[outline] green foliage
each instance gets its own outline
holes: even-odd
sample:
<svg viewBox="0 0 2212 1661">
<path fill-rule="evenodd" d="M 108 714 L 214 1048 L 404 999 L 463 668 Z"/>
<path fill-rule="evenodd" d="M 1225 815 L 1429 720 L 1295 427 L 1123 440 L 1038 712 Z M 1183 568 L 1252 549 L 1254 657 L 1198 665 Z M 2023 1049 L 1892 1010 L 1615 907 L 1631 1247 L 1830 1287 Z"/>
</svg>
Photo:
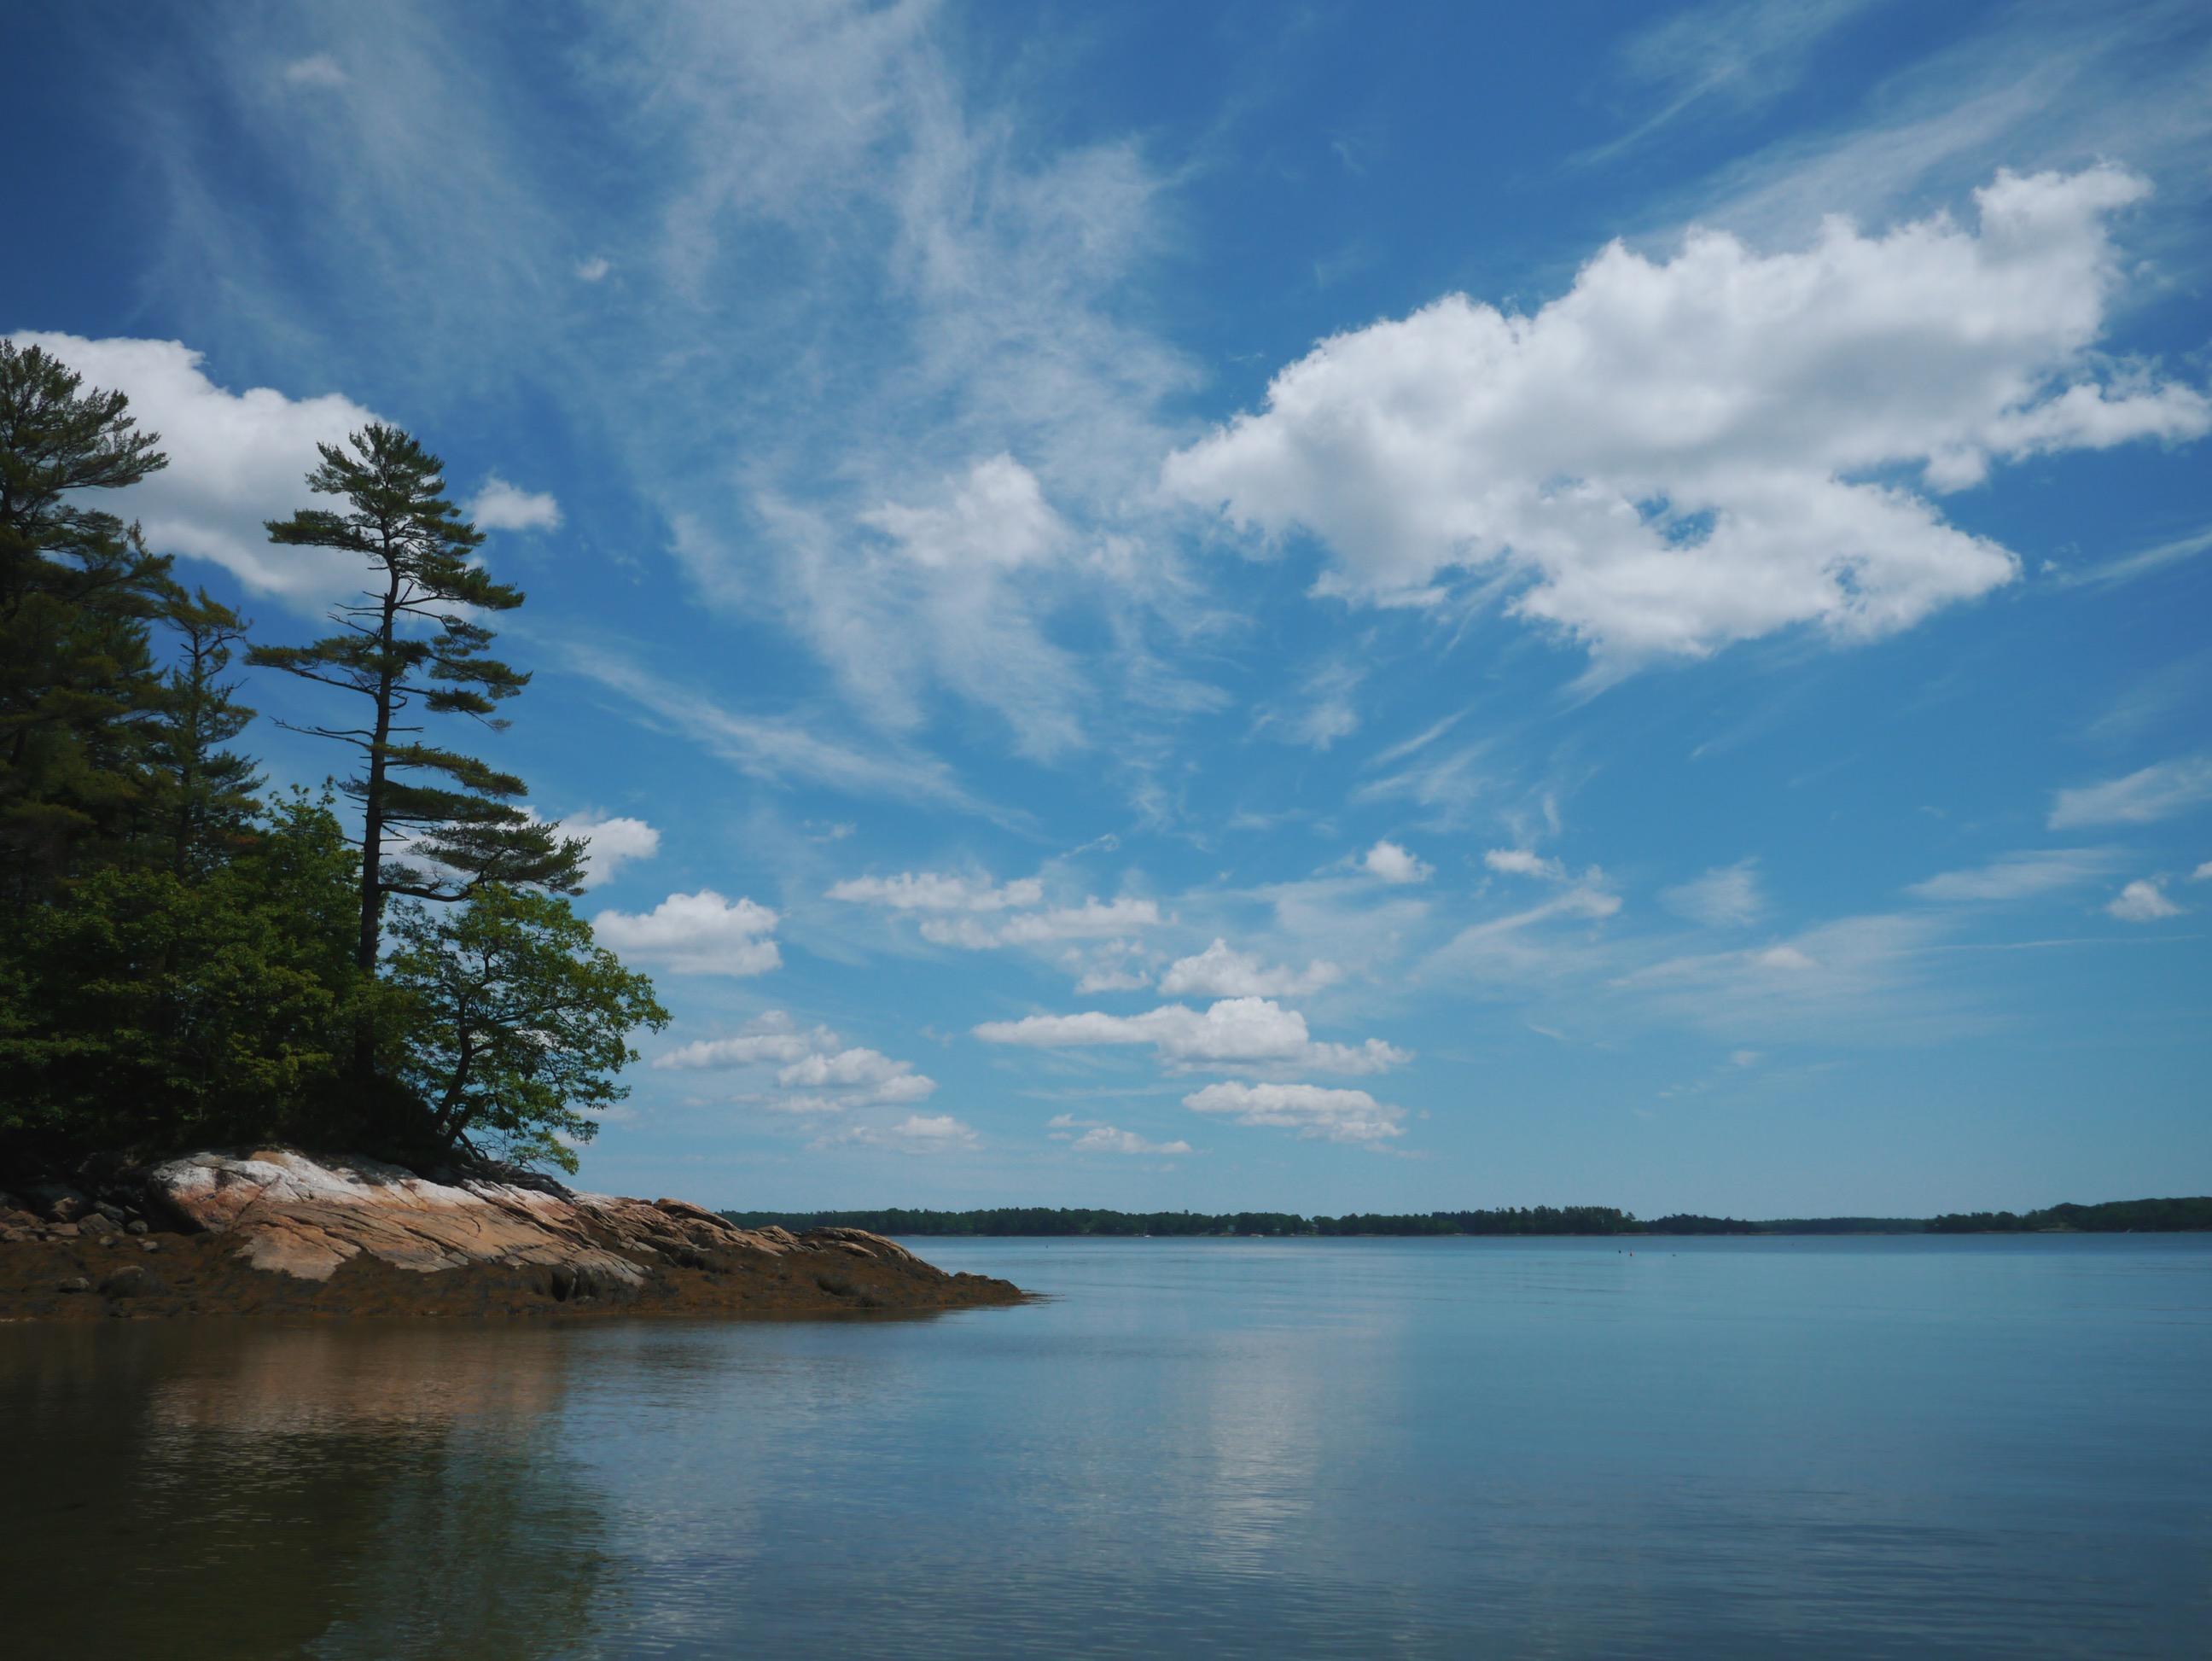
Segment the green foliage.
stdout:
<svg viewBox="0 0 2212 1661">
<path fill-rule="evenodd" d="M 2007 1212 L 1942 1214 L 1928 1221 L 1927 1232 L 1943 1233 L 2073 1232 L 2096 1232 L 2212 1231 L 2212 1196 L 2114 1202 L 2094 1205 L 2064 1203 L 2021 1214 Z"/>
<path fill-rule="evenodd" d="M 490 883 L 455 916 L 409 908 L 396 924 L 399 947 L 387 965 L 386 981 L 409 1003 L 409 1036 L 401 1076 L 429 1109 L 428 1132 L 439 1152 L 459 1147 L 526 1163 L 547 1160 L 573 1171 L 578 1164 L 570 1145 L 590 1141 L 599 1126 L 593 1115 L 629 1094 L 614 1075 L 636 1056 L 626 1038 L 637 1025 L 661 1028 L 668 1020 L 647 977 L 624 969 L 614 954 L 594 946 L 589 925 L 557 897 Z"/>
<path fill-rule="evenodd" d="M 87 860 L 120 859 L 147 810 L 143 751 L 161 702 L 148 627 L 173 596 L 167 560 L 149 554 L 135 527 L 83 503 L 83 492 L 126 487 L 166 465 L 155 435 L 136 433 L 121 392 L 82 390 L 80 376 L 38 348 L 21 349 L 0 338 L 0 902 L 21 910 L 45 897 Z"/>
<path fill-rule="evenodd" d="M 0 961 L 0 1073 L 10 1080 L 0 1132 L 45 1145 L 148 1149 L 282 1134 L 325 1110 L 358 980 L 344 945 L 355 883 L 354 856 L 328 806 L 299 797 L 279 807 L 239 858 L 194 883 L 167 869 L 112 867 L 89 874 L 56 903 L 32 910 Z"/>
<path fill-rule="evenodd" d="M 237 684 L 222 678 L 250 625 L 201 589 L 192 597 L 178 596 L 163 618 L 179 640 L 179 660 L 165 678 L 165 695 L 149 734 L 146 759 L 158 786 L 157 837 L 164 861 L 176 875 L 191 881 L 204 879 L 248 842 L 261 780 L 252 757 L 222 747 L 243 731 L 255 713 L 236 702 Z"/>
<path fill-rule="evenodd" d="M 275 1139 L 402 1153 L 465 1148 L 567 1165 L 620 1086 L 630 1028 L 666 1021 L 647 982 L 598 948 L 564 902 L 523 886 L 575 892 L 585 847 L 521 809 L 522 781 L 424 738 L 425 717 L 452 715 L 503 727 L 495 713 L 529 678 L 486 654 L 493 636 L 481 619 L 522 603 L 473 558 L 482 538 L 444 496 L 440 462 L 403 431 L 377 424 L 323 452 L 310 489 L 345 501 L 345 511 L 309 509 L 269 527 L 278 544 L 346 551 L 374 574 L 371 592 L 335 613 L 339 632 L 310 645 L 256 648 L 247 659 L 353 696 L 358 723 L 303 727 L 356 750 L 361 768 L 342 788 L 360 806 L 364 836 L 357 855 L 326 795 L 260 806 L 256 762 L 233 745 L 252 720 L 230 669 L 249 625 L 204 590 L 186 595 L 132 526 L 87 504 L 87 493 L 131 484 L 167 464 L 117 392 L 94 391 L 45 352 L 0 341 L 0 1156 L 173 1152 L 195 1144 Z M 438 922 L 416 909 L 388 966 L 380 952 L 383 907 L 388 895 L 466 904 Z M 172 630 L 173 661 L 164 672 L 152 650 L 156 622 Z"/>
<path fill-rule="evenodd" d="M 341 446 L 320 445 L 321 464 L 307 476 L 311 491 L 345 500 L 346 511 L 310 508 L 267 526 L 277 545 L 334 550 L 358 556 L 373 576 L 370 587 L 331 614 L 339 631 L 307 646 L 257 646 L 248 660 L 337 691 L 356 701 L 349 724 L 297 727 L 356 751 L 360 770 L 342 786 L 363 812 L 363 858 L 355 960 L 366 971 L 376 966 L 386 898 L 394 894 L 445 903 L 466 897 L 485 884 L 536 885 L 562 892 L 580 892 L 584 847 L 515 805 L 527 793 L 522 781 L 463 752 L 422 741 L 426 715 L 462 715 L 498 729 L 497 705 L 520 693 L 530 677 L 486 654 L 494 634 L 478 618 L 521 605 L 520 590 L 496 581 L 471 557 L 483 538 L 446 496 L 441 461 L 398 428 L 373 423 Z"/>
</svg>

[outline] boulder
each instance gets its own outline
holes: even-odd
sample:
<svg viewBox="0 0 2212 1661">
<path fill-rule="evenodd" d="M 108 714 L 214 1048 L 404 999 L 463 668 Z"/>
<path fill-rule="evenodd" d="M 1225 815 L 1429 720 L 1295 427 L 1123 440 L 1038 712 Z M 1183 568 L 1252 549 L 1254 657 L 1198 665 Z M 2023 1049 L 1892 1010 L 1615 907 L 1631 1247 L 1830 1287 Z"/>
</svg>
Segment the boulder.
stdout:
<svg viewBox="0 0 2212 1661">
<path fill-rule="evenodd" d="M 780 1228 L 748 1231 L 696 1204 L 666 1198 L 653 1202 L 571 1190 L 533 1173 L 514 1177 L 441 1171 L 434 1177 L 363 1158 L 317 1159 L 291 1150 L 198 1153 L 161 1165 L 148 1179 L 148 1202 L 189 1230 L 236 1239 L 236 1255 L 260 1269 L 313 1281 L 326 1281 L 343 1263 L 361 1256 L 428 1275 L 471 1265 L 549 1270 L 541 1285 L 556 1301 L 605 1303 L 633 1298 L 652 1276 L 676 1267 L 718 1274 L 734 1254 L 774 1258 L 798 1253 L 860 1257 L 899 1267 L 908 1280 L 935 1281 L 949 1279 L 888 1240 L 855 1229 L 818 1230 L 799 1238 Z"/>
<path fill-rule="evenodd" d="M 93 1208 L 89 1197 L 76 1189 L 59 1183 L 33 1185 L 26 1190 L 26 1197 L 31 1201 L 43 1217 L 54 1223 L 75 1223 Z"/>
</svg>

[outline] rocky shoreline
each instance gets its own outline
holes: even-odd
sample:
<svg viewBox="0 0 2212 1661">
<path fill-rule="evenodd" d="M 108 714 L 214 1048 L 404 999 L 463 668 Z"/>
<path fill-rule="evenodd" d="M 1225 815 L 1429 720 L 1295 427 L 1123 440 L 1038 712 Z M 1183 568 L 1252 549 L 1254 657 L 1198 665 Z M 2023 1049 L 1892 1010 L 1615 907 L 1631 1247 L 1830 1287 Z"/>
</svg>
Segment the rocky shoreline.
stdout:
<svg viewBox="0 0 2212 1661">
<path fill-rule="evenodd" d="M 581 1193 L 531 1173 L 418 1173 L 372 1159 L 267 1150 L 200 1153 L 144 1168 L 115 1163 L 64 1179 L 0 1179 L 0 1321 L 224 1316 L 322 1318 L 655 1314 L 769 1318 L 921 1312 L 1014 1303 L 1025 1295 L 1007 1281 L 939 1269 L 887 1238 L 856 1229 L 744 1229 L 696 1205 Z"/>
</svg>

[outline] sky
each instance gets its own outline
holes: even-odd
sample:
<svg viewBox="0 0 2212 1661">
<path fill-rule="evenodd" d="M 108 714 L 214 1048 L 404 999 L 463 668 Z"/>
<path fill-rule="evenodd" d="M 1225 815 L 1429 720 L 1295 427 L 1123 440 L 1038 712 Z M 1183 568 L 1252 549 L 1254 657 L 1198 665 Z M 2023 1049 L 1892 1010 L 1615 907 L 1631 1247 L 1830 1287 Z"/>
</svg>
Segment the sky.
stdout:
<svg viewBox="0 0 2212 1661">
<path fill-rule="evenodd" d="M 1024 3 L 84 4 L 0 19 L 13 248 L 0 267 L 0 327 L 127 393 L 173 461 L 120 506 L 268 642 L 307 640 L 356 574 L 265 540 L 260 522 L 302 507 L 316 443 L 389 419 L 441 453 L 496 575 L 528 591 L 501 643 L 535 680 L 486 752 L 593 847 L 585 913 L 670 1008 L 582 1163 L 586 1185 L 748 1208 L 1056 1204 L 1346 1213 L 1568 1202 L 1755 1215 L 1899 1214 L 2212 1190 L 2212 16 L 2198 1 L 2058 5 L 1735 0 L 1685 7 Z M 257 676 L 250 738 L 276 785 L 319 783 L 341 758 L 280 726 L 313 695 Z"/>
</svg>

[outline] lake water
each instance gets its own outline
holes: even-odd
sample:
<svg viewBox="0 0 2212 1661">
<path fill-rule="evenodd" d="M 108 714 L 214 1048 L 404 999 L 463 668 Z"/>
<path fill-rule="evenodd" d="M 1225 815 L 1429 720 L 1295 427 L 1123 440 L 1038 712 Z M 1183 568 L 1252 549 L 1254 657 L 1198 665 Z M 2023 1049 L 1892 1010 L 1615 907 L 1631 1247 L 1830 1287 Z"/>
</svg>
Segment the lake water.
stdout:
<svg viewBox="0 0 2212 1661">
<path fill-rule="evenodd" d="M 0 1329 L 0 1629 L 21 1657 L 956 1657 L 1105 1655 L 1683 1657 L 2204 1656 L 2212 1646 L 2212 1237 L 1948 1239 L 1580 1241 L 915 1241 L 933 1259 L 1054 1293 L 1051 1303 L 908 1322 L 261 1328 L 220 1323 Z"/>
</svg>

